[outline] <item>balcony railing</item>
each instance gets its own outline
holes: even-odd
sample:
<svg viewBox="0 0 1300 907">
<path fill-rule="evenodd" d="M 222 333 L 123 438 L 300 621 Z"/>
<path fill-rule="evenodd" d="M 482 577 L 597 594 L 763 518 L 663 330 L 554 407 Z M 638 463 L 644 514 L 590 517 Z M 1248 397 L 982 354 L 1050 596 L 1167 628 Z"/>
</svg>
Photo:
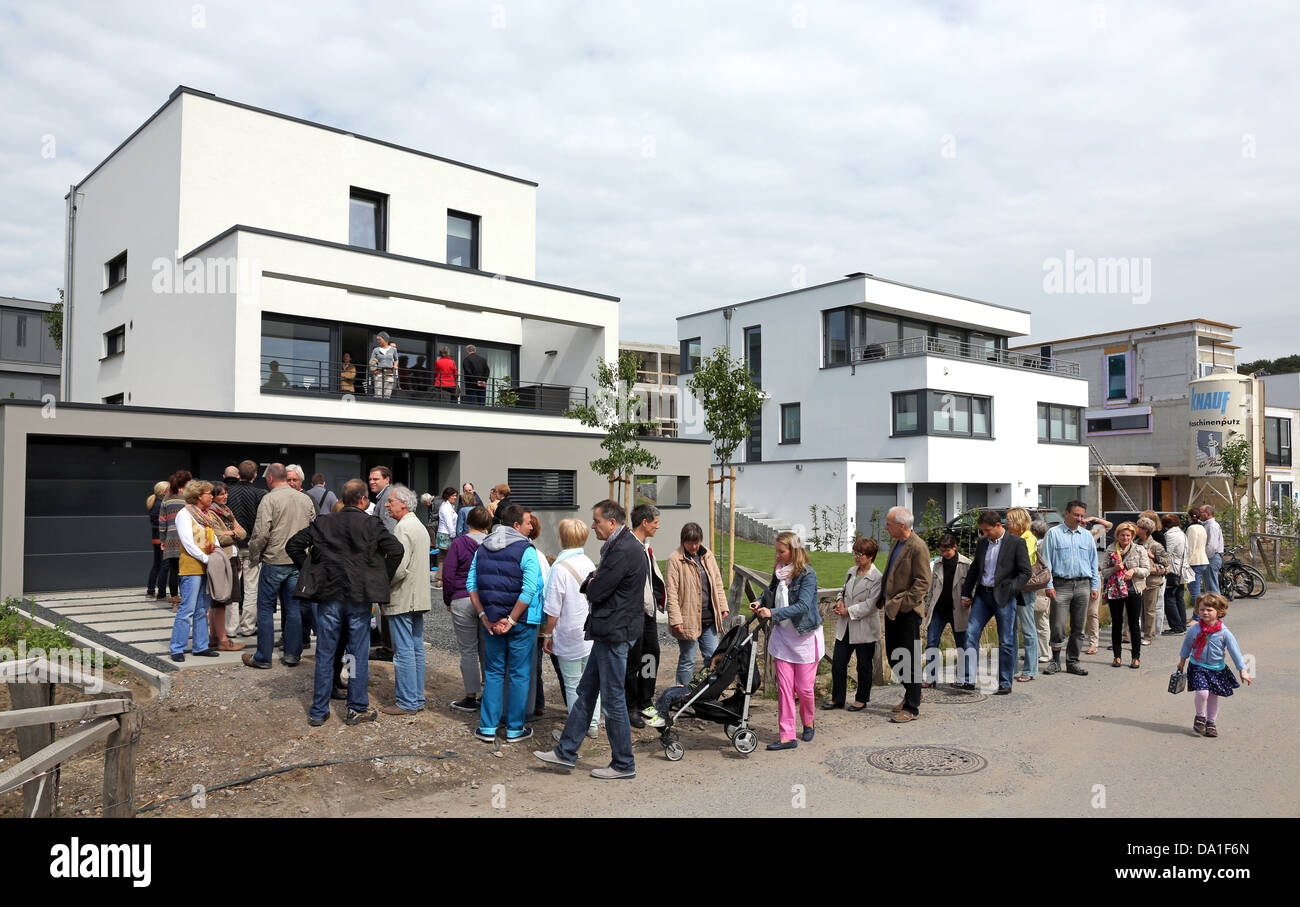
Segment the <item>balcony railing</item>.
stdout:
<svg viewBox="0 0 1300 907">
<path fill-rule="evenodd" d="M 460 376 L 455 386 L 435 386 L 437 378 L 432 370 L 398 369 L 390 390 L 366 366 L 354 363 L 355 375 L 345 378 L 343 364 L 324 361 L 262 356 L 260 386 L 263 391 L 341 398 L 351 395 L 354 399 L 380 402 L 397 401 L 437 406 L 468 406 L 525 410 L 553 414 L 563 414 L 573 405 L 585 405 L 588 401 L 588 388 L 518 380 L 508 377 L 487 378 L 483 387 L 474 386 L 474 380 Z"/>
<path fill-rule="evenodd" d="M 972 344 L 938 337 L 918 336 L 852 348 L 851 363 L 858 363 L 926 355 L 981 361 L 1016 368 L 1047 372 L 1070 377 L 1081 377 L 1081 367 L 1077 362 L 997 349 L 980 344 Z"/>
<path fill-rule="evenodd" d="M 677 374 L 672 372 L 660 372 L 652 370 L 638 369 L 636 381 L 638 383 L 663 386 L 676 386 L 677 382 Z"/>
</svg>

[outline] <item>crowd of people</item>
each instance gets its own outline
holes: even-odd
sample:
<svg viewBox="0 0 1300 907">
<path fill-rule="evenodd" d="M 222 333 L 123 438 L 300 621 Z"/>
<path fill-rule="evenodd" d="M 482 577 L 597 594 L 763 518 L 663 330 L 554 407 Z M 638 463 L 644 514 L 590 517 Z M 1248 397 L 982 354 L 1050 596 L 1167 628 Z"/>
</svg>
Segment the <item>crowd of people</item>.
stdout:
<svg viewBox="0 0 1300 907">
<path fill-rule="evenodd" d="M 172 661 L 245 649 L 235 636 L 256 641 L 241 659 L 250 669 L 271 669 L 275 647 L 284 666 L 295 667 L 316 635 L 311 727 L 330 720 L 330 699 L 345 700 L 347 725 L 418 713 L 426 707 L 424 620 L 438 591 L 454 629 L 464 696 L 447 705 L 479 716 L 474 736 L 488 744 L 532 739 L 530 719 L 545 712 L 542 665 L 549 655 L 569 717 L 537 759 L 573 769 L 582 743 L 606 727 L 612 761 L 591 774 L 608 780 L 635 777 L 630 729 L 665 725 L 654 704 L 660 654 L 657 619 L 662 611 L 678 650 L 676 684 L 690 684 L 698 661 L 708 666 L 731 614 L 718 563 L 698 524 L 687 522 L 661 573 L 651 542 L 661 526 L 657 507 L 642 503 L 629 514 L 614 500 L 594 504 L 590 523 L 568 517 L 555 526 L 560 554 L 549 558 L 538 548 L 542 521 L 499 483 L 484 502 L 471 483 L 420 498 L 381 465 L 343 484 L 337 498 L 317 473 L 307 489 L 301 466 L 272 463 L 260 488 L 255 461 L 229 467 L 220 482 L 199 481 L 183 470 L 157 485 L 147 503 L 155 531 L 155 555 L 147 592 L 173 602 Z M 778 686 L 778 738 L 768 750 L 787 750 L 814 739 L 816 670 L 826 653 L 825 624 L 834 618 L 830 693 L 820 708 L 861 712 L 870 700 L 875 651 L 880 641 L 904 692 L 889 718 L 894 724 L 917 720 L 925 690 L 940 682 L 942 633 L 950 627 L 956 658 L 953 687 L 976 689 L 981 631 L 992 621 L 998 630 L 996 694 L 1011 694 L 1013 684 L 1060 672 L 1086 675 L 1079 656 L 1096 652 L 1095 624 L 1101 599 L 1110 606 L 1113 665 L 1121 667 L 1126 643 L 1134 670 L 1166 617 L 1166 635 L 1182 635 L 1197 703 L 1196 732 L 1215 736 L 1218 701 L 1237 685 L 1223 663 L 1225 651 L 1242 667 L 1239 646 L 1220 621 L 1228 606 L 1211 583 L 1223 536 L 1209 507 L 1192 510 L 1186 534 L 1176 515 L 1149 512 L 1113 528 L 1072 500 L 1052 529 L 1021 508 L 979 514 L 980 538 L 972 556 L 962 554 L 955 536 L 943 535 L 934 559 L 905 507 L 891 508 L 884 523 L 891 543 L 881 571 L 876 539 L 858 538 L 853 562 L 829 611 L 822 612 L 815 572 L 797 533 L 778 535 L 771 582 L 750 610 L 771 625 L 767 643 Z M 394 667 L 394 701 L 373 710 L 368 695 L 369 660 L 390 656 Z M 603 544 L 595 562 L 584 552 L 592 532 Z M 857 660 L 855 697 L 849 705 L 848 667 Z M 1186 622 L 1185 585 L 1196 607 L 1196 621 Z M 416 513 L 421 502 L 429 509 L 427 524 Z"/>
</svg>

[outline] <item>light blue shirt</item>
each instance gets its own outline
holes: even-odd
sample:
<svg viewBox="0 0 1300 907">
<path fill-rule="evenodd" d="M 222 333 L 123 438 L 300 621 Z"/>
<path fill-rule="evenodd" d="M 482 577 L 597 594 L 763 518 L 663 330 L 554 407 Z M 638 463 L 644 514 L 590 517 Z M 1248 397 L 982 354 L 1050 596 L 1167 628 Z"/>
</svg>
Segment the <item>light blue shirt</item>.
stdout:
<svg viewBox="0 0 1300 907">
<path fill-rule="evenodd" d="M 1189 658 L 1191 662 L 1209 670 L 1222 670 L 1226 667 L 1225 653 L 1231 657 L 1239 672 L 1245 669 L 1245 663 L 1237 641 L 1234 636 L 1220 620 L 1223 629 L 1210 635 L 1199 660 L 1192 654 L 1195 643 L 1201 628 L 1199 620 L 1190 622 L 1180 652 L 1180 658 Z"/>
<path fill-rule="evenodd" d="M 981 578 L 981 583 L 986 586 L 991 587 L 995 585 L 995 574 L 1002 541 L 1006 534 L 1005 529 L 1003 533 L 996 541 L 986 539 L 987 543 Z"/>
<path fill-rule="evenodd" d="M 1224 552 L 1225 548 L 1223 531 L 1215 518 L 1211 518 L 1202 523 L 1207 533 L 1206 552 L 1207 558 L 1211 558 Z"/>
<path fill-rule="evenodd" d="M 1100 589 L 1100 577 L 1098 567 L 1098 554 L 1091 533 L 1081 526 L 1072 532 L 1063 522 L 1051 528 L 1039 545 L 1039 553 L 1050 566 L 1053 579 L 1046 588 L 1054 590 L 1054 579 L 1058 577 L 1064 579 L 1089 579 L 1093 590 Z"/>
</svg>

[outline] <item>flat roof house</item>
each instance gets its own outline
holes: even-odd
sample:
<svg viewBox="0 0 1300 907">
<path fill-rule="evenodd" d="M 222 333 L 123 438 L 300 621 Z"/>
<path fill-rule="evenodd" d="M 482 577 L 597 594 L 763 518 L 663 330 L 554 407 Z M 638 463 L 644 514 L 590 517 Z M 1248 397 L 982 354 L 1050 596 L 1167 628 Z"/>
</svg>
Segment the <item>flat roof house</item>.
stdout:
<svg viewBox="0 0 1300 907">
<path fill-rule="evenodd" d="M 1088 453 L 1082 443 L 1080 420 L 1088 390 L 1075 362 L 1009 352 L 1008 339 L 1028 333 L 1030 316 L 1024 311 L 855 273 L 836 281 L 680 317 L 678 321 L 682 382 L 716 346 L 743 360 L 767 398 L 738 456 L 737 504 L 766 513 L 790 525 L 808 525 L 810 506 L 845 509 L 843 548 L 851 543 L 855 530 L 867 536 L 882 531 L 885 510 L 897 504 L 910 507 L 920 522 L 927 512 L 944 520 L 976 507 L 1060 507 L 1086 485 Z M 703 437 L 703 420 L 693 396 L 683 386 L 682 437 Z"/>
<path fill-rule="evenodd" d="M 474 481 L 481 494 L 500 481 L 543 516 L 543 547 L 556 550 L 555 522 L 607 496 L 607 481 L 590 473 L 602 434 L 563 415 L 572 401 L 585 401 L 597 362 L 618 352 L 618 298 L 536 280 L 536 183 L 179 86 L 159 109 L 70 191 L 62 405 L 53 419 L 20 404 L 0 407 L 5 496 L 0 506 L 0 571 L 5 593 L 144 583 L 151 557 L 143 504 L 154 483 L 181 467 L 209 480 L 238 460 L 298 462 L 333 486 L 382 464 L 418 492 Z M 704 473 L 708 454 L 703 443 L 650 440 L 668 477 Z M 472 343 L 490 371 L 482 380 L 440 377 L 435 365 L 444 348 L 459 370 Z M 398 346 L 392 383 L 367 367 L 380 330 Z M 686 498 L 664 513 L 663 527 L 674 539 L 684 521 L 702 519 Z"/>
</svg>

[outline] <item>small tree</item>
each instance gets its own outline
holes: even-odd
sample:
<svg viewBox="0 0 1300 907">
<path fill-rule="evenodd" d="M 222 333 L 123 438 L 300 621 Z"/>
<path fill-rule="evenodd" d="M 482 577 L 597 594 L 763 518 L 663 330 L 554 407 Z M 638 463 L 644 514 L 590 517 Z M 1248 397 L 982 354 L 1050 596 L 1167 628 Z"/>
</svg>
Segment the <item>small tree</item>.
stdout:
<svg viewBox="0 0 1300 907">
<path fill-rule="evenodd" d="M 654 470 L 659 468 L 661 460 L 640 445 L 639 438 L 645 427 L 639 416 L 642 402 L 634 390 L 639 362 L 634 354 L 625 352 L 613 363 L 601 359 L 593 376 L 597 384 L 592 403 L 571 406 L 566 414 L 587 426 L 602 429 L 606 433 L 600 445 L 607 455 L 589 462 L 590 468 L 597 474 L 625 484 L 625 508 L 631 512 L 636 471 L 638 467 Z"/>
<path fill-rule="evenodd" d="M 1223 444 L 1219 450 L 1218 459 L 1220 466 L 1231 482 L 1230 494 L 1232 502 L 1230 537 L 1234 543 L 1240 544 L 1241 539 L 1240 525 L 1242 520 L 1242 497 L 1237 497 L 1236 488 L 1246 480 L 1249 471 L 1252 453 L 1251 445 L 1247 439 L 1239 436 Z M 1248 523 L 1246 532 L 1256 528 Z"/>
<path fill-rule="evenodd" d="M 724 477 L 730 472 L 732 457 L 742 441 L 748 436 L 750 420 L 761 411 L 763 394 L 754 384 L 748 368 L 743 360 L 733 360 L 725 347 L 716 347 L 710 356 L 704 359 L 688 381 L 687 386 L 705 413 L 705 430 L 711 437 L 714 457 L 721 463 Z M 734 535 L 729 527 L 728 583 L 730 579 L 734 558 Z M 734 510 L 734 482 L 729 506 Z"/>
<path fill-rule="evenodd" d="M 57 349 L 61 352 L 63 339 L 64 291 L 61 287 L 58 291 L 59 301 L 53 304 L 51 310 L 44 315 L 48 332 Z"/>
</svg>

